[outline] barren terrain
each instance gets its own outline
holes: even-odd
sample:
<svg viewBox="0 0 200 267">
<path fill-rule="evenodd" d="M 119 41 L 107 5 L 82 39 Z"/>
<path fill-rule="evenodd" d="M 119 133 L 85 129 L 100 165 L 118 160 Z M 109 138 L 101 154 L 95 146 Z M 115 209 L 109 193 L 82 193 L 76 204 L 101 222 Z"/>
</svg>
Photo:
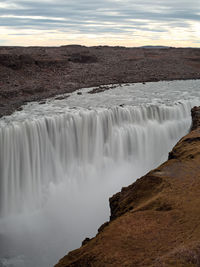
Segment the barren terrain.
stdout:
<svg viewBox="0 0 200 267">
<path fill-rule="evenodd" d="M 102 46 L 94 47 L 87 47 L 76 45 L 58 47 L 0 47 L 0 117 L 7 114 L 11 114 L 15 110 L 28 101 L 38 101 L 51 96 L 73 91 L 80 88 L 110 84 L 131 83 L 153 81 L 164 80 L 187 79 L 193 79 L 200 78 L 200 49 L 184 48 L 135 48 L 113 47 Z M 98 88 L 93 92 L 98 92 Z"/>
</svg>

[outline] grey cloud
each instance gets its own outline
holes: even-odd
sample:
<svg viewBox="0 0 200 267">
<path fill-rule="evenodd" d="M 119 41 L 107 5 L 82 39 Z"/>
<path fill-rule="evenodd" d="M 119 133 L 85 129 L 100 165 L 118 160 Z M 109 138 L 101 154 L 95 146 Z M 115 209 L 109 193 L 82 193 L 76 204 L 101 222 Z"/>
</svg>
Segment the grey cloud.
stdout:
<svg viewBox="0 0 200 267">
<path fill-rule="evenodd" d="M 38 30 L 57 29 L 61 30 L 62 32 L 66 32 L 69 30 L 73 30 L 77 31 L 77 30 L 81 33 L 87 34 L 88 33 L 116 33 L 133 32 L 137 30 L 143 31 L 162 32 L 166 31 L 167 30 L 157 29 L 150 29 L 150 28 L 139 25 L 133 26 L 123 26 L 101 25 L 89 25 L 85 22 L 80 23 L 78 22 L 71 22 L 69 25 L 64 23 L 60 21 L 58 22 L 54 20 L 46 19 L 41 20 L 41 19 L 34 20 L 28 19 L 5 18 L 4 18 L 2 18 L 1 23 L 2 26 L 9 26 L 16 30 L 17 33 L 17 29 L 30 29 L 34 28 Z"/>
<path fill-rule="evenodd" d="M 66 29 L 75 30 L 85 34 L 90 32 L 103 33 L 123 32 L 139 30 L 145 31 L 160 32 L 166 31 L 166 26 L 171 27 L 189 27 L 189 21 L 200 21 L 200 5 L 199 0 L 179 0 L 175 1 L 169 0 L 146 0 L 142 1 L 136 0 L 117 1 L 113 0 L 104 0 L 100 1 L 90 0 L 70 0 L 66 1 L 62 0 L 54 1 L 41 1 L 15 0 L 1 0 L 2 3 L 12 4 L 16 4 L 17 8 L 0 8 L 0 15 L 4 15 L 6 17 L 0 17 L 0 26 L 4 26 L 12 28 L 16 28 L 45 29 L 45 30 L 58 29 L 63 32 Z M 31 18 L 37 16 L 45 17 L 45 19 L 36 19 Z M 117 26 L 106 26 L 105 23 L 110 23 Z M 154 28 L 149 28 L 148 23 L 155 25 Z M 18 18 L 10 18 L 9 15 L 18 16 Z M 98 27 L 93 27 L 94 22 L 98 24 Z M 23 18 L 23 16 L 29 16 L 30 18 Z M 53 20 L 58 17 L 61 20 Z M 158 30 L 157 24 L 161 25 Z"/>
</svg>

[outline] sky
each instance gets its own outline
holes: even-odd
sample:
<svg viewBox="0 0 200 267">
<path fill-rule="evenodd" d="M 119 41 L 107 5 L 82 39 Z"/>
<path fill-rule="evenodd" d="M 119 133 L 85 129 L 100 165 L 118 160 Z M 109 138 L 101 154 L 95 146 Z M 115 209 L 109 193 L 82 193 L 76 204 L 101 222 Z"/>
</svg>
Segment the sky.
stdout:
<svg viewBox="0 0 200 267">
<path fill-rule="evenodd" d="M 180 47 L 200 47 L 200 0 L 39 0 L 0 0 L 0 45 L 20 46 L 57 46 L 71 44 L 79 44 L 88 46 L 99 45 L 109 45 L 135 47 L 149 45 L 160 45 Z"/>
</svg>

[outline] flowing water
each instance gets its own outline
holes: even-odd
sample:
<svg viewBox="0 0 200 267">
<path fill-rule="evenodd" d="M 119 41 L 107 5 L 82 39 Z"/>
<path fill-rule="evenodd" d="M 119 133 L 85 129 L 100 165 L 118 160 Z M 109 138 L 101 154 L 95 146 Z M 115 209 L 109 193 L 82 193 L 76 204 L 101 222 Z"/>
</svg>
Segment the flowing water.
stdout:
<svg viewBox="0 0 200 267">
<path fill-rule="evenodd" d="M 195 79 L 190 81 L 180 81 L 125 85 L 96 94 L 87 93 L 92 89 L 88 88 L 64 96 L 64 100 L 50 99 L 45 103 L 28 103 L 23 110 L 0 120 L 0 266 L 29 267 L 43 267 L 52 266 L 69 251 L 80 246 L 81 242 L 86 236 L 91 237 L 95 235 L 99 226 L 109 219 L 109 197 L 147 172 L 167 159 L 168 153 L 177 141 L 188 132 L 191 124 L 190 109 L 196 105 L 200 105 L 200 81 Z"/>
</svg>

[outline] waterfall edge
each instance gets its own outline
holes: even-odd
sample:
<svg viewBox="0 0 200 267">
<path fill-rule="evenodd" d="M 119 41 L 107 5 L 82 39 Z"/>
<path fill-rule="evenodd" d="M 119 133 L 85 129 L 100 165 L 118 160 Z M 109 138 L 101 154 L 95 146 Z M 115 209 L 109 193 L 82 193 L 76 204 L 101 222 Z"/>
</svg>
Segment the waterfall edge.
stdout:
<svg viewBox="0 0 200 267">
<path fill-rule="evenodd" d="M 200 152 L 200 108 L 196 107 L 192 109 L 192 118 L 193 124 L 192 131 L 181 139 L 174 147 L 170 155 L 169 160 L 157 168 L 151 171 L 131 185 L 125 188 L 119 193 L 110 198 L 111 214 L 111 219 L 109 223 L 105 223 L 99 230 L 97 236 L 90 240 L 86 239 L 81 248 L 71 252 L 66 256 L 60 260 L 56 267 L 67 266 L 94 266 L 135 266 L 160 266 L 164 265 L 168 266 L 172 260 L 176 266 L 184 266 L 193 259 L 194 263 L 198 262 L 199 254 L 199 243 L 200 237 L 199 214 L 200 196 L 199 198 L 200 178 L 199 168 Z"/>
</svg>

